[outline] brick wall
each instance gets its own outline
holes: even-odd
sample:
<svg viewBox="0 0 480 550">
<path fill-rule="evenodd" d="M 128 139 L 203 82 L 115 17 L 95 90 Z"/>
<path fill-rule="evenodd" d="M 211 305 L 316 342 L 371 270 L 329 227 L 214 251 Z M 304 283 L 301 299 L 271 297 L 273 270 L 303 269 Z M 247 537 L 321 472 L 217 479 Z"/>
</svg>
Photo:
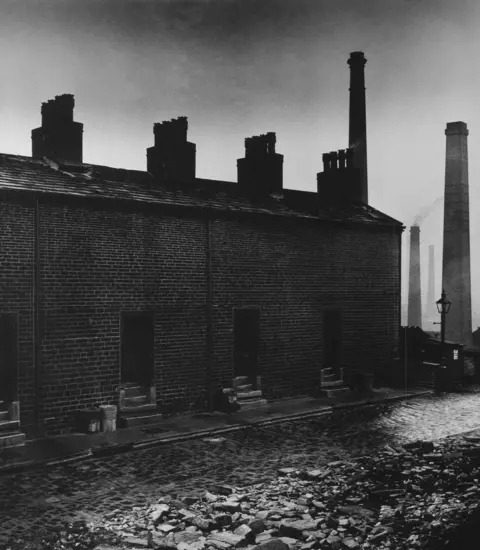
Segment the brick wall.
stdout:
<svg viewBox="0 0 480 550">
<path fill-rule="evenodd" d="M 215 325 L 214 370 L 223 382 L 231 380 L 233 365 L 232 308 L 244 306 L 259 306 L 260 312 L 262 388 L 268 395 L 305 393 L 318 383 L 322 361 L 322 316 L 326 307 L 340 307 L 343 312 L 343 349 L 342 364 L 347 369 L 381 369 L 386 367 L 397 344 L 400 319 L 399 238 L 392 230 L 380 233 L 356 228 L 330 228 L 280 220 L 274 225 L 249 221 L 217 221 L 213 224 L 212 253 L 214 320 Z"/>
<path fill-rule="evenodd" d="M 33 310 L 34 274 L 33 270 L 34 248 L 34 207 L 17 201 L 13 201 L 8 203 L 0 202 L 0 309 L 1 313 L 16 313 L 18 317 L 18 360 L 19 398 L 22 405 L 22 421 L 27 425 L 34 425 L 34 381 Z"/>
<path fill-rule="evenodd" d="M 155 317 L 155 372 L 158 400 L 167 402 L 179 397 L 187 408 L 206 384 L 206 336 L 207 304 L 206 227 L 205 220 L 153 212 L 87 205 L 64 205 L 44 200 L 39 208 L 41 379 L 40 419 L 49 434 L 64 432 L 72 426 L 75 410 L 96 404 L 117 404 L 120 375 L 120 316 L 122 311 L 154 310 Z M 233 307 L 260 306 L 262 383 L 267 396 L 303 394 L 318 382 L 322 356 L 322 316 L 326 306 L 343 308 L 344 334 L 343 366 L 350 368 L 385 367 L 395 346 L 399 323 L 399 241 L 393 230 L 379 232 L 358 228 L 331 227 L 279 218 L 225 218 L 211 221 L 211 252 L 213 343 L 212 383 L 231 384 L 233 373 Z M 19 367 L 22 428 L 30 433 L 34 425 L 33 288 L 34 244 L 34 207 L 4 202 L 0 204 L 0 237 L 3 247 L 0 276 L 3 310 L 19 312 Z"/>
<path fill-rule="evenodd" d="M 116 403 L 118 398 L 117 388 L 120 383 L 120 315 L 122 311 L 154 310 L 155 319 L 155 372 L 158 398 L 168 401 L 174 396 L 190 403 L 205 382 L 205 314 L 206 292 L 204 234 L 204 222 L 195 220 L 166 217 L 156 214 L 50 207 L 42 208 L 42 262 L 44 325 L 42 348 L 44 392 L 42 402 L 48 430 L 55 431 L 67 425 L 73 411 L 86 405 Z"/>
</svg>

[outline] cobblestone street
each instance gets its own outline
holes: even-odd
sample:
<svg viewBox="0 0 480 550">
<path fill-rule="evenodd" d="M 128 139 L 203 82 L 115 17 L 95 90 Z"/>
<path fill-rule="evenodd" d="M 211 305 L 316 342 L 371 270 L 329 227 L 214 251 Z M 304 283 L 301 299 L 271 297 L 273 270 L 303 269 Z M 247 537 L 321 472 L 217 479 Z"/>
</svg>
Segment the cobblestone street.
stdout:
<svg viewBox="0 0 480 550">
<path fill-rule="evenodd" d="M 46 470 L 32 471 L 0 478 L 0 544 L 6 545 L 17 537 L 32 542 L 44 535 L 52 534 L 65 522 L 83 519 L 95 521 L 112 512 L 129 514 L 133 507 L 155 501 L 168 491 L 175 490 L 178 495 L 199 495 L 215 483 L 228 483 L 241 486 L 274 476 L 277 468 L 293 466 L 319 467 L 329 461 L 367 454 L 387 444 L 399 444 L 418 439 L 432 440 L 480 427 L 480 394 L 452 394 L 444 397 L 428 396 L 411 400 L 347 411 L 328 417 L 242 430 L 214 440 L 196 440 L 99 458 Z"/>
</svg>

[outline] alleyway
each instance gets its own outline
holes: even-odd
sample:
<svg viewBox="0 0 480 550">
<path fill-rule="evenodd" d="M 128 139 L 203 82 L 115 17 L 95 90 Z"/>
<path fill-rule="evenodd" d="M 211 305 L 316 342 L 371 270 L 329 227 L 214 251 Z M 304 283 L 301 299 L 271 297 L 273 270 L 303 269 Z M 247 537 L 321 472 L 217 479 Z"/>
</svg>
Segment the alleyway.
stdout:
<svg viewBox="0 0 480 550">
<path fill-rule="evenodd" d="M 275 475 L 276 469 L 282 467 L 320 466 L 333 460 L 367 454 L 387 444 L 398 444 L 419 439 L 431 440 L 480 427 L 480 394 L 461 395 L 453 394 L 443 397 L 431 396 L 337 413 L 333 416 L 260 428 L 249 428 L 215 440 L 196 440 L 101 458 L 46 470 L 33 471 L 0 478 L 0 546 L 17 538 L 34 541 L 44 534 L 51 534 L 64 522 L 80 519 L 96 520 L 111 512 L 128 517 L 134 506 L 155 501 L 168 490 L 176 490 L 179 495 L 199 495 L 215 483 L 224 482 L 242 486 Z"/>
</svg>

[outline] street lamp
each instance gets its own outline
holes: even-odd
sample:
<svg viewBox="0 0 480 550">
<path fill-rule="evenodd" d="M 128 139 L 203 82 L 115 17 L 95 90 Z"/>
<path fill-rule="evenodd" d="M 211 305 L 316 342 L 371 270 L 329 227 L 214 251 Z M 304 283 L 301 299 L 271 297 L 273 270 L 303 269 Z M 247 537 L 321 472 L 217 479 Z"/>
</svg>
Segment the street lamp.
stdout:
<svg viewBox="0 0 480 550">
<path fill-rule="evenodd" d="M 442 357 L 444 353 L 445 336 L 445 332 L 446 316 L 450 310 L 451 302 L 446 299 L 446 294 L 443 289 L 440 299 L 436 303 L 437 309 L 441 316 L 441 322 L 440 320 L 441 330 L 441 335 Z"/>
</svg>

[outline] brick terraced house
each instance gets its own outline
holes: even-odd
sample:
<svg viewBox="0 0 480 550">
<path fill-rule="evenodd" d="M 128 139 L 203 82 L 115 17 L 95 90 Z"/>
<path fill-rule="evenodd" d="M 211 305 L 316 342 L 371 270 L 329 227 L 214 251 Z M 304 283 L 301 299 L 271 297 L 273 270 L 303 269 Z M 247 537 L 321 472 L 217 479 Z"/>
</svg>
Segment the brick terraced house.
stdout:
<svg viewBox="0 0 480 550">
<path fill-rule="evenodd" d="M 82 163 L 82 124 L 73 121 L 74 97 L 61 95 L 42 105 L 42 126 L 32 131 L 32 157 L 0 154 L 0 304 L 0 398 L 4 403 L 3 422 L 8 420 L 18 443 L 23 435 L 56 434 L 71 430 L 77 410 L 104 404 L 119 405 L 127 423 L 130 414 L 154 415 L 172 401 L 185 410 L 220 384 L 231 388 L 234 378 L 253 385 L 253 395 L 267 398 L 307 394 L 325 380 L 323 368 L 333 368 L 327 375 L 347 378 L 356 372 L 386 369 L 397 345 L 400 320 L 401 223 L 367 205 L 364 55 L 356 51 L 350 58 L 350 149 L 324 155 L 316 193 L 283 188 L 283 156 L 275 151 L 275 133 L 245 139 L 245 157 L 238 160 L 238 182 L 198 179 L 195 169 L 196 145 L 187 141 L 187 119 L 183 117 L 154 125 L 155 144 L 147 150 L 147 172 L 127 170 Z"/>
</svg>

